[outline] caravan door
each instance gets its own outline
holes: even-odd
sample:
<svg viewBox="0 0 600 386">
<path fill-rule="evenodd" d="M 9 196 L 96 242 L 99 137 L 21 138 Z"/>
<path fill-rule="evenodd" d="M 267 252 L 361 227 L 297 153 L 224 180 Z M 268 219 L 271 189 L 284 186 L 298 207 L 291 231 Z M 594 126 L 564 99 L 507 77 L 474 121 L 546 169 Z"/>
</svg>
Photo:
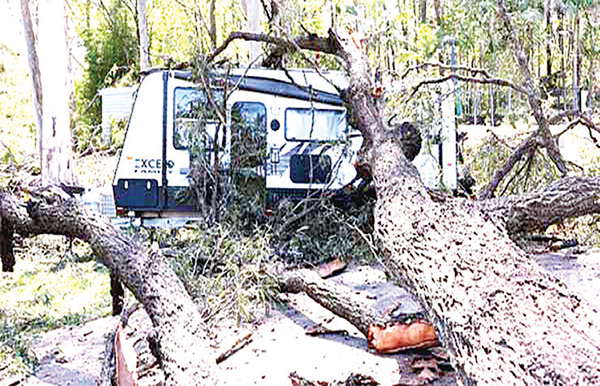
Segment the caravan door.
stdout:
<svg viewBox="0 0 600 386">
<path fill-rule="evenodd" d="M 222 104 L 222 91 L 214 90 L 211 97 L 207 97 L 207 93 L 189 82 L 174 80 L 172 90 L 172 123 L 168 131 L 167 157 L 169 165 L 168 179 L 168 189 L 169 193 L 168 208 L 175 208 L 179 211 L 193 210 L 193 199 L 190 186 L 192 175 L 190 177 L 191 163 L 194 162 L 199 173 L 212 174 L 215 170 L 215 159 L 219 159 L 219 167 L 223 164 L 226 146 L 223 122 L 225 115 L 217 112 Z M 213 139 L 217 137 L 217 142 Z"/>
</svg>

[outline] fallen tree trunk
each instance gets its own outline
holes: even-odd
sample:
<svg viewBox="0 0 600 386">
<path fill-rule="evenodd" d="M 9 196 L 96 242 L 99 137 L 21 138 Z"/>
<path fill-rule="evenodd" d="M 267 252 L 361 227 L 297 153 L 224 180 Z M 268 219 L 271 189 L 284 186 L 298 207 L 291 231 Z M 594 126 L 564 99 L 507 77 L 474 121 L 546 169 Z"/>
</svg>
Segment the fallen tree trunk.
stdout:
<svg viewBox="0 0 600 386">
<path fill-rule="evenodd" d="M 406 160 L 398 143 L 386 137 L 387 128 L 382 120 L 383 113 L 380 103 L 371 97 L 371 76 L 365 53 L 348 39 L 343 46 L 344 56 L 350 72 L 350 88 L 348 94 L 353 116 L 364 135 L 372 140 L 369 159 L 377 193 L 375 216 L 376 233 L 384 249 L 388 269 L 409 284 L 429 310 L 431 319 L 437 327 L 452 356 L 464 384 L 542 384 L 589 385 L 600 384 L 600 326 L 588 305 L 579 301 L 564 285 L 533 262 L 508 238 L 506 232 L 492 222 L 472 203 L 462 200 L 449 200 L 441 204 L 433 201 L 421 182 L 415 168 Z"/>
<path fill-rule="evenodd" d="M 112 226 L 109 220 L 96 212 L 90 211 L 81 206 L 77 200 L 56 189 L 52 189 L 39 196 L 35 196 L 25 203 L 10 194 L 0 194 L 0 214 L 3 224 L 10 224 L 14 231 L 24 237 L 42 234 L 59 234 L 78 238 L 89 243 L 96 256 L 135 296 L 144 307 L 151 319 L 160 349 L 159 361 L 165 373 L 165 385 L 216 385 L 214 355 L 203 327 L 204 323 L 197 307 L 168 263 L 159 253 L 146 250 L 142 244 Z"/>
</svg>

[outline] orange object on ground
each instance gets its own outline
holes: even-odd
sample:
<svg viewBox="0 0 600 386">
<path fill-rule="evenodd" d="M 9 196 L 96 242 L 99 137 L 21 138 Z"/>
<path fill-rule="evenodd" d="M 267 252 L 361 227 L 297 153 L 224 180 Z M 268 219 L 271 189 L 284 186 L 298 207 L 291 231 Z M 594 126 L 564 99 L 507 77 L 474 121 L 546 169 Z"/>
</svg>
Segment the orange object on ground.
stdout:
<svg viewBox="0 0 600 386">
<path fill-rule="evenodd" d="M 411 349 L 432 347 L 439 344 L 436 331 L 434 327 L 429 321 L 418 319 L 409 324 L 397 323 L 389 324 L 385 326 L 373 325 L 369 325 L 368 338 L 368 347 L 375 350 L 379 353 L 391 353 Z"/>
<path fill-rule="evenodd" d="M 323 264 L 319 266 L 318 272 L 321 278 L 326 278 L 334 275 L 342 271 L 347 267 L 347 263 L 339 258 L 335 258 L 335 259 L 327 263 Z"/>
</svg>

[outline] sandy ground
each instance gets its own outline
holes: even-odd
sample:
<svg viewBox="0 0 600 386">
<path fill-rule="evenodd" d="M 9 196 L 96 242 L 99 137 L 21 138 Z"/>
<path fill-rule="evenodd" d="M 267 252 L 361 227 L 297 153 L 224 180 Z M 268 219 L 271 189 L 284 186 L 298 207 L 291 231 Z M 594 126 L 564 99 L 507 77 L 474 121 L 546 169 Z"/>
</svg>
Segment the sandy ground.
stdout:
<svg viewBox="0 0 600 386">
<path fill-rule="evenodd" d="M 252 333 L 252 341 L 218 365 L 220 385 L 290 385 L 290 373 L 295 372 L 302 377 L 315 381 L 336 381 L 344 380 L 353 373 L 371 376 L 382 385 L 393 385 L 399 383 L 400 369 L 408 367 L 419 353 L 380 355 L 368 351 L 366 339 L 354 326 L 323 308 L 303 294 L 282 294 L 282 305 L 276 306 L 262 322 L 256 325 L 222 327 L 215 336 L 215 352 L 221 353 L 231 346 L 239 337 Z M 69 385 L 73 386 L 96 385 L 100 383 L 106 338 L 117 324 L 117 318 L 103 318 L 72 328 L 55 330 L 43 335 L 34 342 L 33 349 L 40 363 L 34 375 L 26 381 L 24 385 Z M 358 295 L 370 300 L 373 306 L 385 310 L 401 302 L 403 310 L 410 311 L 418 310 L 420 306 L 403 290 L 386 282 L 382 273 L 368 268 L 338 276 L 335 280 L 353 288 Z M 312 336 L 306 334 L 306 328 L 319 324 L 329 329 L 344 332 Z M 455 385 L 453 377 L 446 377 L 435 384 L 442 385 Z M 144 324 L 148 321 L 139 320 L 148 316 L 137 316 L 138 323 Z"/>
</svg>

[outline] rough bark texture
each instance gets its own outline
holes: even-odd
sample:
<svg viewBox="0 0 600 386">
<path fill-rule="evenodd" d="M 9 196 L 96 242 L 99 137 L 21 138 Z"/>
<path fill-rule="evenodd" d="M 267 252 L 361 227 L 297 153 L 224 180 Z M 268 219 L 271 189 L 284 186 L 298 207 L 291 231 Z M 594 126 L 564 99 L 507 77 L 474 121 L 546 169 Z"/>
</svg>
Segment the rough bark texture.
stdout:
<svg viewBox="0 0 600 386">
<path fill-rule="evenodd" d="M 398 144 L 381 135 L 386 129 L 381 120 L 382 111 L 369 95 L 371 75 L 363 52 L 346 40 L 344 48 L 351 79 L 349 97 L 358 126 L 365 136 L 373 139 L 370 162 L 378 197 L 375 215 L 376 231 L 385 251 L 388 268 L 406 281 L 429 309 L 431 318 L 449 349 L 464 384 L 548 384 L 587 385 L 600 384 L 600 328 L 589 307 L 581 302 L 561 283 L 528 258 L 507 236 L 506 232 L 494 224 L 469 201 L 450 200 L 442 204 L 433 202 L 412 166 L 406 161 Z"/>
<path fill-rule="evenodd" d="M 519 234 L 537 231 L 543 231 L 549 226 L 560 222 L 570 217 L 576 217 L 591 214 L 600 213 L 600 177 L 566 177 L 550 185 L 543 191 L 516 196 L 502 197 L 486 200 L 480 202 L 481 209 L 492 216 L 501 224 L 505 226 L 509 234 Z"/>
<path fill-rule="evenodd" d="M 113 227 L 109 220 L 95 212 L 89 211 L 82 207 L 76 199 L 66 197 L 57 190 L 48 190 L 44 196 L 29 200 L 25 205 L 13 196 L 5 194 L 0 194 L 0 217 L 12 225 L 15 232 L 25 237 L 38 234 L 60 234 L 78 238 L 88 242 L 96 255 L 126 287 L 130 289 L 143 306 L 151 318 L 160 347 L 160 363 L 166 374 L 166 385 L 216 385 L 214 355 L 203 328 L 203 321 L 198 309 L 165 259 L 158 253 L 146 250 L 143 245 Z"/>
</svg>

